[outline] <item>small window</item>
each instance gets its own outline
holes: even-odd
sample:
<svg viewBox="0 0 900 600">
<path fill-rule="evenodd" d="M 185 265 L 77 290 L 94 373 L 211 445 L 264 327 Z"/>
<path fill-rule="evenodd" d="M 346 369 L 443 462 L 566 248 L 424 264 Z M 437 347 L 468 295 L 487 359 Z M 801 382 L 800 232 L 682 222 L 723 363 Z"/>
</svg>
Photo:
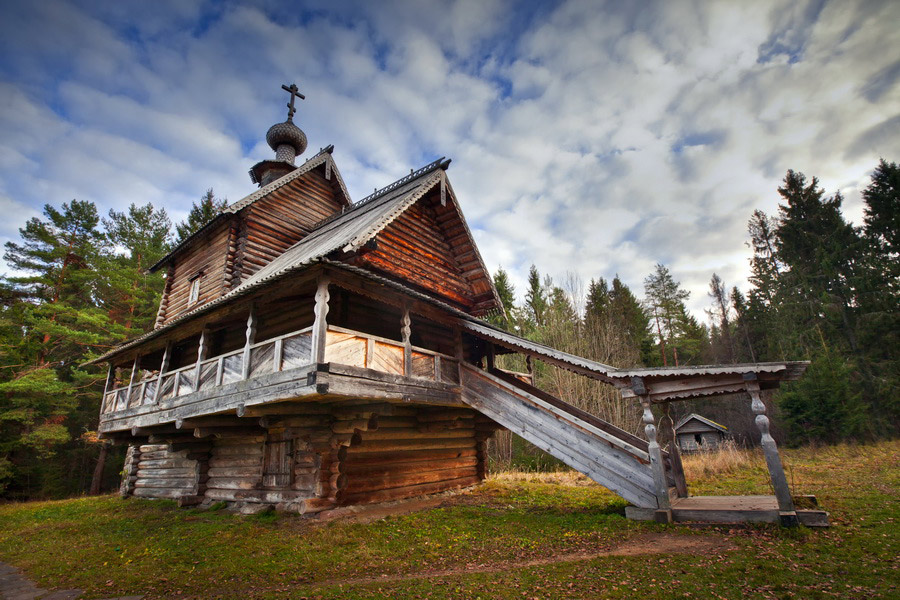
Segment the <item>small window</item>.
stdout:
<svg viewBox="0 0 900 600">
<path fill-rule="evenodd" d="M 200 285 L 201 277 L 196 277 L 198 278 L 193 279 L 191 283 L 189 298 L 189 306 L 197 303 L 199 299 Z"/>
</svg>

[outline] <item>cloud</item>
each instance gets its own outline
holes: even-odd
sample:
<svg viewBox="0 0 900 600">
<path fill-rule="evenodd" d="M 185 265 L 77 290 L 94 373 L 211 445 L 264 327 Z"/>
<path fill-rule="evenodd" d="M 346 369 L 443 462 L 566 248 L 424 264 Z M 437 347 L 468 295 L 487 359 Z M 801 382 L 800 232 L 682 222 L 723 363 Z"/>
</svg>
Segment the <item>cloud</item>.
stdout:
<svg viewBox="0 0 900 600">
<path fill-rule="evenodd" d="M 149 202 L 165 207 L 176 221 L 209 186 L 233 201 L 253 191 L 246 170 L 271 152 L 262 139 L 269 125 L 286 117 L 281 83 L 296 81 L 308 98 L 298 106 L 297 121 L 309 135 L 311 150 L 330 144 L 353 197 L 357 199 L 441 155 L 451 156 L 453 186 L 490 269 L 503 264 L 521 293 L 531 263 L 560 282 L 572 271 L 584 279 L 619 276 L 639 294 L 656 262 L 664 262 L 691 293 L 690 308 L 702 319 L 711 272 L 747 289 L 746 222 L 754 208 L 775 212 L 778 185 L 788 167 L 818 176 L 827 191 L 845 193 L 845 214 L 857 220 L 863 211 L 859 192 L 880 157 L 895 160 L 900 156 L 898 62 L 886 49 L 900 46 L 896 3 L 839 2 L 669 2 L 637 3 L 565 1 L 524 6 L 506 1 L 340 3 L 259 1 L 250 3 L 176 2 L 127 9 L 123 3 L 56 2 L 6 3 L 0 11 L 0 201 L 17 215 L 0 233 L 7 238 L 43 205 L 77 198 L 96 201 L 102 210 Z"/>
</svg>

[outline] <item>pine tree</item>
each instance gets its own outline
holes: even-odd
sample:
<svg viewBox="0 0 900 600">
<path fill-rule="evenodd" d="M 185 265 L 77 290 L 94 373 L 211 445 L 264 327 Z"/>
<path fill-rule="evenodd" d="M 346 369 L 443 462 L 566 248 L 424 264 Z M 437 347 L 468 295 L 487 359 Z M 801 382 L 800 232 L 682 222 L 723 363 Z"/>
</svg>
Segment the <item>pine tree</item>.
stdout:
<svg viewBox="0 0 900 600">
<path fill-rule="evenodd" d="M 526 307 L 529 313 L 529 317 L 536 326 L 540 327 L 544 325 L 545 317 L 547 306 L 546 290 L 541 281 L 540 275 L 535 265 L 531 265 L 529 272 L 528 285 L 525 296 Z"/>
<path fill-rule="evenodd" d="M 644 282 L 645 288 L 645 297 L 649 310 L 654 317 L 660 348 L 660 353 L 664 365 L 668 365 L 667 354 L 667 347 L 672 351 L 675 365 L 680 365 L 677 340 L 685 335 L 687 331 L 685 318 L 687 314 L 684 304 L 690 293 L 680 288 L 680 284 L 673 278 L 667 267 L 658 263 L 655 272 L 647 277 Z"/>
<path fill-rule="evenodd" d="M 502 305 L 502 311 L 499 311 L 495 314 L 490 315 L 489 321 L 502 328 L 511 331 L 515 323 L 515 289 L 513 285 L 510 281 L 507 272 L 501 267 L 499 267 L 493 277 L 493 282 L 496 289 Z"/>
<path fill-rule="evenodd" d="M 109 240 L 117 249 L 103 265 L 106 270 L 102 278 L 106 285 L 101 295 L 102 301 L 112 319 L 127 330 L 141 332 L 149 330 L 153 324 L 164 282 L 162 273 L 150 274 L 147 269 L 168 253 L 171 223 L 164 209 L 157 210 L 150 204 L 141 207 L 131 204 L 127 212 L 110 211 L 108 219 L 103 220 Z"/>
<path fill-rule="evenodd" d="M 198 203 L 193 203 L 192 208 L 186 220 L 176 225 L 176 245 L 181 243 L 217 216 L 223 212 L 228 205 L 227 199 L 219 199 L 214 196 L 213 188 L 209 188 L 205 194 Z"/>
<path fill-rule="evenodd" d="M 732 331 L 732 324 L 730 316 L 730 303 L 724 284 L 718 274 L 713 273 L 710 282 L 710 290 L 708 294 L 713 301 L 713 308 L 707 311 L 713 322 L 717 335 L 713 336 L 713 342 L 715 353 L 715 362 L 723 362 L 734 363 L 736 354 Z"/>
</svg>

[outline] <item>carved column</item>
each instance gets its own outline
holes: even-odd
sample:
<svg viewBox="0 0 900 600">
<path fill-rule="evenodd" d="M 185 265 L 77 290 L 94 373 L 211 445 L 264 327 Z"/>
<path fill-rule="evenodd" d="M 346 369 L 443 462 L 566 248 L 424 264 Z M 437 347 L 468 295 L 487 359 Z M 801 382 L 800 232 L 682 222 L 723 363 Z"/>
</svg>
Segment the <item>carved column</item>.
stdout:
<svg viewBox="0 0 900 600">
<path fill-rule="evenodd" d="M 194 373 L 193 389 L 196 393 L 200 388 L 201 364 L 207 357 L 209 342 L 209 332 L 207 328 L 204 328 L 201 332 L 198 348 L 198 353 Z"/>
<path fill-rule="evenodd" d="M 404 347 L 404 375 L 407 377 L 411 376 L 412 372 L 411 325 L 411 319 L 408 306 L 404 305 L 401 321 L 401 337 Z"/>
<path fill-rule="evenodd" d="M 327 316 L 329 309 L 329 302 L 330 296 L 329 289 L 330 279 L 325 276 L 319 277 L 317 290 L 315 296 L 315 305 L 314 312 L 315 318 L 311 338 L 312 363 L 325 363 L 326 338 L 327 334 Z"/>
<path fill-rule="evenodd" d="M 645 425 L 645 433 L 648 440 L 648 452 L 651 468 L 651 472 L 654 483 L 654 491 L 657 498 L 658 508 L 655 515 L 655 520 L 663 522 L 671 522 L 672 518 L 668 489 L 662 457 L 662 453 L 657 438 L 657 430 L 647 390 L 642 378 L 635 376 L 632 380 L 632 390 L 640 399 L 643 409 L 643 421 Z"/>
<path fill-rule="evenodd" d="M 790 526 L 798 524 L 791 493 L 776 444 L 769 430 L 769 420 L 766 414 L 766 408 L 760 397 L 760 389 L 756 374 L 752 373 L 744 376 L 747 391 L 751 398 L 751 407 L 755 416 L 755 422 L 761 434 L 761 444 L 780 513 L 782 525 Z"/>
<path fill-rule="evenodd" d="M 255 342 L 256 333 L 258 321 L 256 311 L 255 303 L 251 303 L 250 305 L 247 323 L 245 347 L 244 348 L 242 366 L 242 379 L 248 379 L 250 372 L 251 347 Z"/>
<path fill-rule="evenodd" d="M 679 497 L 688 497 L 688 491 L 675 428 L 674 422 L 670 414 L 670 402 L 665 402 L 662 406 L 663 416 L 661 419 L 661 426 L 665 421 L 665 426 L 668 436 L 670 436 L 671 442 L 668 450 L 672 473 L 675 481 L 676 490 Z"/>
</svg>

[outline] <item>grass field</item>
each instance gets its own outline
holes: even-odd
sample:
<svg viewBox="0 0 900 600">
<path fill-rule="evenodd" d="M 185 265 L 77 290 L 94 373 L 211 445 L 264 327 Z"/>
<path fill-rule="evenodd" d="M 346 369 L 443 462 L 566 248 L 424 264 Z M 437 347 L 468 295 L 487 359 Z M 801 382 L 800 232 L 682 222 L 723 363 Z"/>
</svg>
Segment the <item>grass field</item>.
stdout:
<svg viewBox="0 0 900 600">
<path fill-rule="evenodd" d="M 473 492 L 447 497 L 439 507 L 367 523 L 336 521 L 321 523 L 289 515 L 267 514 L 241 518 L 225 512 L 184 510 L 167 501 L 124 500 L 109 496 L 0 506 L 0 560 L 19 566 L 43 587 L 84 589 L 89 599 L 141 593 L 148 598 L 723 598 L 899 598 L 900 441 L 875 445 L 808 448 L 783 452 L 788 474 L 798 493 L 814 493 L 833 519 L 831 529 L 782 529 L 775 526 L 696 528 L 632 522 L 624 518 L 624 501 L 573 473 L 495 475 Z M 768 493 L 767 475 L 760 455 L 737 452 L 711 462 L 689 457 L 686 466 L 692 494 Z"/>
</svg>

